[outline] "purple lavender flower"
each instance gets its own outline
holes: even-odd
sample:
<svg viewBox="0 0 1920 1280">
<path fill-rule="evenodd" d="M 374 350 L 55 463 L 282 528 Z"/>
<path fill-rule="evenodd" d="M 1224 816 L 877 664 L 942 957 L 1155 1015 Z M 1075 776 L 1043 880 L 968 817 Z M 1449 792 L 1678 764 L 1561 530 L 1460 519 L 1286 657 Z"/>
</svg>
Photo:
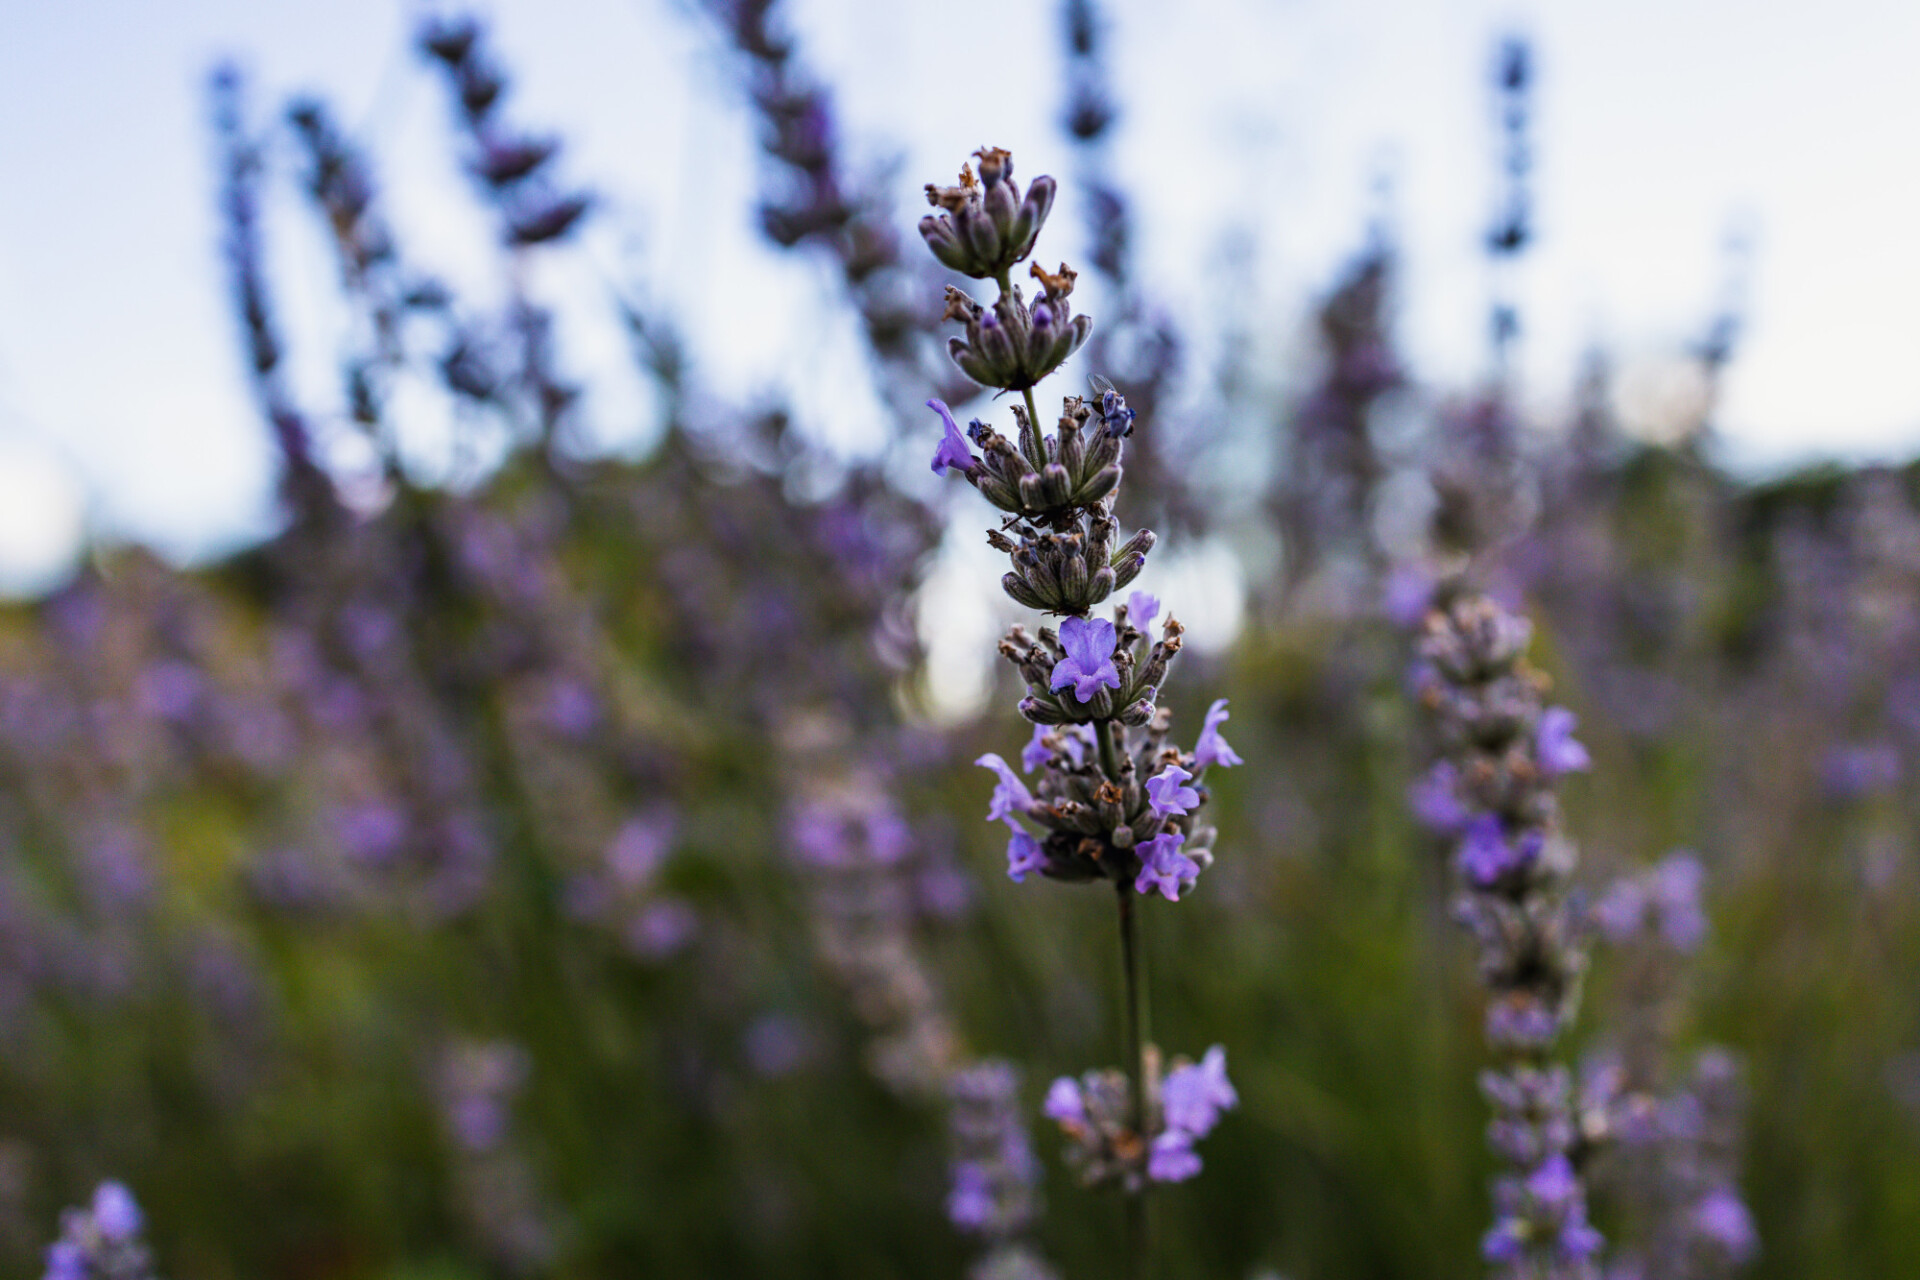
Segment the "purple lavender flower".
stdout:
<svg viewBox="0 0 1920 1280">
<path fill-rule="evenodd" d="M 1119 688 L 1121 681 L 1112 658 L 1117 633 L 1112 621 L 1069 617 L 1061 625 L 1059 635 L 1067 656 L 1057 662 L 1052 672 L 1050 688 L 1055 691 L 1072 684 L 1075 698 L 1082 703 L 1090 702 L 1100 687 Z"/>
<path fill-rule="evenodd" d="M 950 1222 L 964 1230 L 980 1230 L 991 1221 L 996 1207 L 990 1177 L 979 1164 L 968 1161 L 956 1163 L 952 1169 L 952 1186 L 946 1202 L 946 1211 Z"/>
<path fill-rule="evenodd" d="M 1729 1187 L 1722 1186 L 1709 1191 L 1695 1206 L 1692 1213 L 1693 1225 L 1703 1240 L 1722 1252 L 1728 1260 L 1737 1265 L 1750 1261 L 1758 1251 L 1758 1237 L 1751 1214 L 1735 1192 Z"/>
<path fill-rule="evenodd" d="M 110 1243 L 123 1243 L 136 1237 L 143 1228 L 144 1218 L 134 1198 L 125 1185 L 117 1181 L 108 1181 L 100 1184 L 95 1192 L 92 1204 L 94 1223 L 101 1236 Z"/>
<path fill-rule="evenodd" d="M 1164 818 L 1187 813 L 1200 805 L 1200 796 L 1194 788 L 1184 785 L 1193 776 L 1178 765 L 1168 764 L 1160 773 L 1149 779 L 1146 785 L 1150 800 L 1150 808 L 1155 815 Z"/>
<path fill-rule="evenodd" d="M 1649 883 L 1649 893 L 1657 912 L 1661 934 L 1669 945 L 1682 952 L 1694 952 L 1705 940 L 1709 927 L 1700 901 L 1705 874 L 1700 862 L 1690 854 L 1678 853 L 1666 859 L 1655 868 Z"/>
<path fill-rule="evenodd" d="M 1605 1246 L 1605 1239 L 1586 1219 L 1583 1212 L 1571 1214 L 1562 1228 L 1556 1241 L 1556 1248 L 1561 1257 L 1570 1261 L 1579 1262 L 1594 1257 Z"/>
<path fill-rule="evenodd" d="M 1569 1160 L 1563 1153 L 1556 1152 L 1549 1156 L 1526 1177 L 1525 1184 L 1526 1192 L 1536 1205 L 1549 1214 L 1557 1216 L 1565 1211 L 1581 1193 L 1582 1188 Z"/>
<path fill-rule="evenodd" d="M 86 1255 L 80 1245 L 62 1240 L 48 1247 L 46 1254 L 46 1268 L 43 1280 L 89 1280 L 89 1270 Z"/>
<path fill-rule="evenodd" d="M 1035 838 L 1025 831 L 1016 827 L 1012 831 L 1007 849 L 1009 879 L 1021 884 L 1029 873 L 1042 871 L 1047 863 L 1043 847 Z"/>
<path fill-rule="evenodd" d="M 1484 887 L 1496 883 L 1518 865 L 1514 849 L 1505 838 L 1499 818 L 1495 815 L 1482 813 L 1476 816 L 1468 823 L 1459 845 L 1457 857 L 1462 872 L 1477 885 Z"/>
<path fill-rule="evenodd" d="M 1410 786 L 1408 794 L 1409 802 L 1417 820 L 1437 834 L 1450 836 L 1459 834 L 1466 826 L 1471 816 L 1459 798 L 1457 786 L 1459 773 L 1457 766 L 1450 760 L 1443 759 L 1435 762 L 1433 766 Z"/>
<path fill-rule="evenodd" d="M 1043 1115 L 1063 1125 L 1084 1125 L 1087 1120 L 1084 1097 L 1079 1082 L 1071 1077 L 1059 1077 L 1051 1084 L 1042 1109 Z"/>
<path fill-rule="evenodd" d="M 1202 1170 L 1202 1162 L 1192 1148 L 1193 1135 L 1177 1129 L 1169 1129 L 1155 1138 L 1150 1147 L 1147 1170 L 1148 1177 L 1155 1182 L 1181 1182 L 1197 1176 Z"/>
<path fill-rule="evenodd" d="M 1050 731 L 1048 726 L 1035 724 L 1031 740 L 1021 751 L 1021 764 L 1024 772 L 1031 773 L 1052 758 L 1052 753 L 1043 740 Z"/>
<path fill-rule="evenodd" d="M 1610 942 L 1620 943 L 1630 939 L 1639 929 L 1645 918 L 1647 902 L 1645 890 L 1637 879 L 1623 878 L 1609 887 L 1591 909 L 1591 919 Z"/>
<path fill-rule="evenodd" d="M 1549 777 L 1588 769 L 1591 763 L 1590 756 L 1584 746 L 1572 737 L 1578 718 L 1569 710 L 1559 707 L 1550 707 L 1541 714 L 1536 731 L 1536 757 L 1540 770 Z"/>
<path fill-rule="evenodd" d="M 1512 1264 L 1521 1261 L 1525 1255 L 1525 1224 L 1518 1219 L 1510 1216 L 1503 1216 L 1483 1235 L 1481 1248 L 1483 1259 L 1492 1264 Z"/>
<path fill-rule="evenodd" d="M 1238 1094 L 1226 1075 L 1224 1046 L 1214 1044 L 1199 1063 L 1178 1066 L 1169 1073 L 1163 1085 L 1163 1113 L 1169 1129 L 1181 1130 L 1197 1138 L 1206 1136 L 1217 1124 L 1221 1113 L 1238 1105 Z"/>
<path fill-rule="evenodd" d="M 978 464 L 947 405 L 939 399 L 929 399 L 924 403 L 940 415 L 944 426 L 944 434 L 932 461 L 932 470 L 937 475 L 944 476 L 950 466 L 957 467 L 964 473 L 970 473 Z"/>
<path fill-rule="evenodd" d="M 1135 881 L 1136 892 L 1148 895 L 1157 887 L 1168 901 L 1177 901 L 1179 891 L 1190 888 L 1197 879 L 1200 868 L 1194 860 L 1180 851 L 1186 837 L 1181 832 L 1166 832 L 1138 845 L 1136 851 L 1143 863 Z"/>
<path fill-rule="evenodd" d="M 1024 783 L 1006 762 L 997 753 L 985 753 L 975 761 L 977 765 L 993 769 L 1001 778 L 991 797 L 989 810 L 986 816 L 988 821 L 1006 821 L 1011 825 L 1013 812 L 1027 813 L 1034 807 L 1034 800 Z"/>
<path fill-rule="evenodd" d="M 1134 591 L 1129 596 L 1127 605 L 1128 613 L 1128 620 L 1132 626 L 1144 633 L 1160 611 L 1160 603 L 1156 597 L 1144 591 Z"/>
<path fill-rule="evenodd" d="M 1208 710 L 1194 752 L 1197 770 L 1204 770 L 1210 766 L 1231 767 L 1244 763 L 1220 734 L 1217 726 L 1231 717 L 1227 711 L 1228 699 L 1215 700 Z"/>
</svg>

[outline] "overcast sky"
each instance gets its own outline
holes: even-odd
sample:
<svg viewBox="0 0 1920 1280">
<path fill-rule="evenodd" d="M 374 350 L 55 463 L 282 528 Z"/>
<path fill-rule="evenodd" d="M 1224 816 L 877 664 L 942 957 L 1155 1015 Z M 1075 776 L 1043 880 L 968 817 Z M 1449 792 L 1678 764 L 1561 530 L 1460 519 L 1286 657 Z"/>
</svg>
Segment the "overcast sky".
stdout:
<svg viewBox="0 0 1920 1280">
<path fill-rule="evenodd" d="M 1196 327 L 1239 308 L 1284 330 L 1362 239 L 1380 173 L 1391 175 L 1390 217 L 1407 265 L 1400 329 L 1419 376 L 1438 386 L 1471 380 L 1485 361 L 1486 274 L 1476 246 L 1491 206 L 1492 145 L 1486 76 L 1493 37 L 1517 24 L 1538 47 L 1538 246 L 1524 269 L 1524 387 L 1544 411 L 1565 391 L 1580 353 L 1597 342 L 1647 366 L 1702 330 L 1721 286 L 1727 228 L 1742 226 L 1753 244 L 1747 332 L 1721 414 L 1729 452 L 1745 466 L 1774 466 L 1818 452 L 1906 457 L 1920 440 L 1920 56 L 1920 6 L 1875 0 L 1812 6 L 1751 0 L 1630 0 L 1526 6 L 1423 0 L 1197 0 L 1183 5 L 1111 3 L 1116 93 L 1126 107 L 1114 161 L 1139 201 L 1147 283 Z M 471 288 L 490 288 L 485 229 L 448 154 L 445 100 L 407 42 L 421 7 L 380 0 L 309 3 L 0 0 L 0 164 L 11 198 L 0 203 L 0 585 L 24 583 L 58 565 L 83 528 L 149 541 L 176 555 L 204 555 L 268 529 L 272 460 L 245 393 L 218 255 L 204 81 L 216 58 L 235 55 L 252 72 L 256 111 L 276 110 L 294 90 L 324 91 L 375 157 L 392 220 L 410 257 Z M 847 334 L 816 322 L 830 287 L 821 270 L 765 250 L 753 229 L 754 137 L 720 43 L 689 6 L 666 0 L 503 0 L 484 7 L 515 80 L 510 117 L 566 136 L 565 173 L 607 197 L 581 253 L 550 268 L 544 287 L 575 298 L 569 335 L 610 446 L 644 438 L 649 409 L 601 303 L 612 284 L 636 280 L 683 318 L 708 384 L 740 399 L 776 386 L 794 395 L 807 419 L 857 445 L 880 412 L 857 390 Z M 844 132 L 859 157 L 899 156 L 902 218 L 920 181 L 943 180 L 982 141 L 1013 148 L 1023 174 L 1065 170 L 1056 6 L 1012 0 L 920 5 L 891 0 L 805 0 L 786 9 L 803 57 L 836 85 Z M 331 265 L 291 196 L 271 206 L 273 264 L 296 344 L 295 377 L 322 406 L 337 395 L 329 359 Z M 1219 246 L 1235 232 L 1256 238 L 1254 270 L 1223 278 Z M 1063 201 L 1051 242 L 1071 258 L 1078 212 Z"/>
</svg>

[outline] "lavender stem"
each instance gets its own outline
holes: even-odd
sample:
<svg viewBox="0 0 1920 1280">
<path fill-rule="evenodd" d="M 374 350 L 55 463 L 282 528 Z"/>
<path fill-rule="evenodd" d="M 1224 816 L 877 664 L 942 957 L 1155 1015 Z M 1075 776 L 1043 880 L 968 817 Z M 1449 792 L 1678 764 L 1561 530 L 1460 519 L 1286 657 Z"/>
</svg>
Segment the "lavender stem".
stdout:
<svg viewBox="0 0 1920 1280">
<path fill-rule="evenodd" d="M 1130 1082 L 1130 1127 L 1144 1142 L 1146 1133 L 1145 1076 L 1140 993 L 1141 987 L 1140 960 L 1135 931 L 1132 887 L 1124 880 L 1116 882 L 1121 947 L 1125 986 L 1125 1066 Z M 1138 1280 L 1147 1275 L 1148 1239 L 1145 1186 L 1124 1196 L 1128 1274 Z M 1103 746 L 1108 742 L 1106 733 L 1100 735 Z"/>
</svg>

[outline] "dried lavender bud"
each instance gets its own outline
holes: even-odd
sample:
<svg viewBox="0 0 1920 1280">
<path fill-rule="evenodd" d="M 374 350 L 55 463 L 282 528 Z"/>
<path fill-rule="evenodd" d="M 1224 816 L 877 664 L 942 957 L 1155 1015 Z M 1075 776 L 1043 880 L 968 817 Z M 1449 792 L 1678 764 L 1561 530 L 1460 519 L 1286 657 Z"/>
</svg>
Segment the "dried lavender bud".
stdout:
<svg viewBox="0 0 1920 1280">
<path fill-rule="evenodd" d="M 1035 178 L 1023 200 L 1012 177 L 1013 167 L 1010 154 L 1002 149 L 983 147 L 976 151 L 977 164 L 961 168 L 957 187 L 926 186 L 928 203 L 946 212 L 921 219 L 919 231 L 941 264 L 977 279 L 999 278 L 1030 253 L 1051 208 L 1057 187 L 1052 177 Z"/>
</svg>

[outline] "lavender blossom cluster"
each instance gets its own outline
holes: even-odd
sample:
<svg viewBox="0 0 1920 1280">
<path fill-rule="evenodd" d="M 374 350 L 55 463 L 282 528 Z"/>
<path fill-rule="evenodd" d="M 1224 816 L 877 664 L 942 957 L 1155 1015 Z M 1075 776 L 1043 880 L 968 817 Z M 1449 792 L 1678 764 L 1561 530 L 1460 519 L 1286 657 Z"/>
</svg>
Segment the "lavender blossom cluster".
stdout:
<svg viewBox="0 0 1920 1280">
<path fill-rule="evenodd" d="M 1488 1138 L 1508 1168 L 1494 1184 L 1496 1221 L 1483 1240 L 1483 1254 L 1499 1275 L 1513 1279 L 1591 1280 L 1603 1241 L 1588 1219 L 1571 1078 L 1548 1054 L 1574 1015 L 1586 964 L 1583 917 L 1568 904 L 1565 887 L 1575 862 L 1575 847 L 1558 829 L 1557 778 L 1589 766 L 1570 712 L 1542 705 L 1547 680 L 1524 661 L 1531 625 L 1486 596 L 1460 596 L 1428 613 L 1419 646 L 1418 694 L 1432 716 L 1443 754 L 1415 791 L 1415 809 L 1424 821 L 1454 841 L 1454 865 L 1461 887 L 1453 910 L 1479 943 L 1479 974 L 1490 995 L 1484 1032 L 1499 1064 L 1482 1076 L 1482 1089 L 1494 1112 Z"/>
<path fill-rule="evenodd" d="M 1140 1159 L 1138 1134 L 1130 1127 L 1128 1081 L 1122 1073 L 1108 1070 L 1054 1080 L 1042 1111 L 1059 1125 L 1069 1144 L 1067 1159 L 1087 1186 L 1115 1183 L 1136 1194 L 1146 1182 L 1175 1183 L 1197 1177 L 1203 1167 L 1193 1145 L 1212 1131 L 1224 1113 L 1238 1106 L 1238 1094 L 1226 1075 L 1224 1047 L 1215 1044 L 1198 1063 L 1180 1057 L 1161 1080 L 1157 1052 L 1147 1053 L 1146 1089 L 1148 1129 L 1156 1134 L 1147 1147 L 1144 1167 Z"/>
<path fill-rule="evenodd" d="M 144 1215 L 129 1190 L 116 1180 L 100 1183 L 87 1207 L 67 1209 L 62 1215 L 60 1238 L 47 1249 L 44 1280 L 155 1280 L 156 1274 L 143 1239 Z"/>
<path fill-rule="evenodd" d="M 1129 1071 L 1091 1074 L 1083 1088 L 1057 1081 L 1048 1110 L 1065 1125 L 1085 1182 L 1114 1182 L 1136 1196 L 1148 1181 L 1179 1181 L 1200 1171 L 1193 1144 L 1235 1100 L 1217 1047 L 1202 1067 L 1176 1067 L 1162 1100 L 1149 1049 L 1138 1043 L 1137 978 L 1130 896 L 1154 894 L 1176 902 L 1212 862 L 1216 829 L 1200 824 L 1207 770 L 1242 763 L 1220 732 L 1226 701 L 1214 703 L 1191 752 L 1169 742 L 1171 715 L 1156 704 L 1185 630 L 1171 615 L 1151 634 L 1162 607 L 1155 596 L 1136 590 L 1106 618 L 1093 611 L 1140 575 L 1155 539 L 1147 529 L 1121 540 L 1115 505 L 1135 416 L 1119 393 L 1096 379 L 1097 398 L 1067 397 L 1053 432 L 1043 432 L 1031 388 L 1087 341 L 1093 321 L 1069 312 L 1075 271 L 1030 265 L 1042 293 L 1030 307 L 1010 273 L 1031 252 L 1053 202 L 1055 183 L 1044 175 L 1019 192 L 1009 152 L 984 146 L 953 187 L 927 186 L 928 202 L 944 211 L 921 220 L 920 232 L 940 262 L 973 278 L 995 280 L 1000 294 L 990 309 L 949 286 L 945 318 L 967 326 L 949 348 L 961 371 L 986 386 L 1022 393 L 1011 440 L 978 418 L 962 430 L 944 401 L 928 400 L 944 429 L 931 463 L 936 475 L 958 472 L 1006 517 L 987 539 L 1012 562 L 1002 587 L 1018 604 L 1062 617 L 1058 627 L 1012 628 L 999 647 L 1028 688 L 1017 709 L 1035 727 L 1019 758 L 1034 787 L 997 753 L 977 761 L 998 775 L 987 817 L 1008 826 L 1008 875 L 1018 883 L 1034 872 L 1064 882 L 1110 882 L 1118 892 L 1129 989 Z"/>
</svg>

